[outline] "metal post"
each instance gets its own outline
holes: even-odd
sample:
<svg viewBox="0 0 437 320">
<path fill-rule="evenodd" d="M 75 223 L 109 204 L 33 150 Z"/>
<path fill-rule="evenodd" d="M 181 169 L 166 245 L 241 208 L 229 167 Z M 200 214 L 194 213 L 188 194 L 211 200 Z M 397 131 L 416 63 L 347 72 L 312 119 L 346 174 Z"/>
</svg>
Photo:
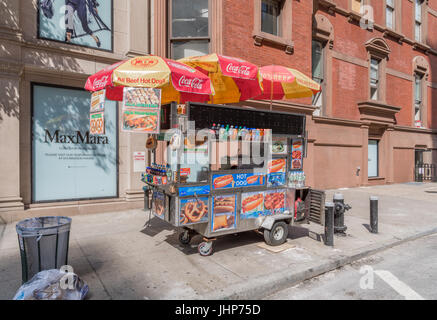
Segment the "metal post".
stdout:
<svg viewBox="0 0 437 320">
<path fill-rule="evenodd" d="M 334 244 L 334 204 L 331 202 L 326 202 L 325 205 L 325 245 L 329 246 L 333 246 Z"/>
<path fill-rule="evenodd" d="M 370 227 L 371 233 L 378 233 L 378 197 L 374 196 L 371 196 L 370 199 Z"/>
<path fill-rule="evenodd" d="M 333 197 L 333 203 L 335 204 L 334 209 L 334 232 L 338 234 L 338 235 L 342 235 L 344 236 L 346 235 L 345 230 L 346 232 L 347 228 L 344 224 L 344 217 L 345 211 L 344 198 L 343 194 L 339 193 L 335 193 Z"/>
<path fill-rule="evenodd" d="M 146 211 L 150 208 L 149 205 L 149 190 L 147 186 L 143 186 L 143 188 L 142 188 L 144 192 L 144 209 L 142 210 Z"/>
</svg>

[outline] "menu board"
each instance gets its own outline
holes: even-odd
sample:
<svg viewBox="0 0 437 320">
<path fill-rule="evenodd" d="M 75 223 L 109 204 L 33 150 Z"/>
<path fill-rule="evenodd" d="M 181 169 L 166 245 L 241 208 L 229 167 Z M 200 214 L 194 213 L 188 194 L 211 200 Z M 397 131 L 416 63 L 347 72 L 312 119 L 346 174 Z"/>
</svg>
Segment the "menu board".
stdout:
<svg viewBox="0 0 437 320">
<path fill-rule="evenodd" d="M 237 197 L 236 195 L 227 195 L 225 196 L 217 196 L 213 197 L 212 210 L 213 213 L 211 225 L 211 232 L 215 232 L 234 229 L 236 228 L 236 209 L 237 205 L 236 201 Z"/>
<path fill-rule="evenodd" d="M 92 93 L 91 97 L 90 108 L 90 134 L 95 135 L 101 135 L 105 134 L 104 110 L 105 100 L 105 90 L 100 90 Z"/>
<path fill-rule="evenodd" d="M 249 193 L 242 193 L 241 204 L 241 208 L 240 219 L 244 220 L 245 219 L 250 219 L 257 218 L 264 214 L 264 192 L 251 192 Z"/>
<path fill-rule="evenodd" d="M 90 134 L 95 135 L 103 135 L 105 132 L 104 113 L 105 112 L 98 112 L 96 113 L 91 113 L 90 116 Z"/>
<path fill-rule="evenodd" d="M 160 129 L 161 99 L 161 89 L 145 88 L 135 88 L 125 87 L 123 93 L 124 93 L 123 100 L 123 131 L 133 132 L 154 133 L 159 133 Z"/>
<path fill-rule="evenodd" d="M 94 92 L 91 94 L 90 113 L 91 113 L 104 111 L 105 95 L 105 90 L 102 90 Z"/>
<path fill-rule="evenodd" d="M 273 155 L 286 155 L 287 153 L 287 137 L 272 137 L 272 145 L 271 150 Z"/>
<path fill-rule="evenodd" d="M 265 176 L 260 174 L 250 173 L 239 173 L 235 174 L 216 174 L 212 176 L 213 184 L 213 189 L 225 189 L 242 187 L 261 186 L 265 185 Z"/>
<path fill-rule="evenodd" d="M 198 223 L 207 223 L 208 221 L 209 201 L 208 197 L 195 197 L 197 198 L 181 199 L 180 203 L 179 226 L 183 226 Z"/>
<path fill-rule="evenodd" d="M 297 139 L 292 141 L 292 146 L 291 159 L 292 157 L 291 164 L 291 170 L 298 170 L 302 169 L 303 149 L 303 143 L 302 139 Z"/>
</svg>

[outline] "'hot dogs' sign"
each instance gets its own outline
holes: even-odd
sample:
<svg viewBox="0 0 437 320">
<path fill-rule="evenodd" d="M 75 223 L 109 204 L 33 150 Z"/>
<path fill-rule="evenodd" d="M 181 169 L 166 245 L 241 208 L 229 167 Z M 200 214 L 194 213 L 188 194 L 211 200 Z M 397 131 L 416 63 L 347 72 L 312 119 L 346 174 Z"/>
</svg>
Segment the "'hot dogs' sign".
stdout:
<svg viewBox="0 0 437 320">
<path fill-rule="evenodd" d="M 213 175 L 213 189 L 226 189 L 244 187 L 257 186 L 261 186 L 265 185 L 265 175 L 256 174 L 252 173 L 240 173 L 236 174 L 221 174 Z"/>
</svg>

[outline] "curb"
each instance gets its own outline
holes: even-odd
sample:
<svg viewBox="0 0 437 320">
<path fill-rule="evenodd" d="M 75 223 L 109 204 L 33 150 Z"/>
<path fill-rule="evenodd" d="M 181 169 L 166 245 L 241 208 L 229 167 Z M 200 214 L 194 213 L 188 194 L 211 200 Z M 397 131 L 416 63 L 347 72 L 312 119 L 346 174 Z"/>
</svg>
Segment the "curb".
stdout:
<svg viewBox="0 0 437 320">
<path fill-rule="evenodd" d="M 370 256 L 410 241 L 414 240 L 437 233 L 437 227 L 429 230 L 412 235 L 398 240 L 394 240 L 389 243 L 383 244 L 376 244 L 373 248 L 347 256 L 337 256 L 330 261 L 322 264 L 293 274 L 288 271 L 281 271 L 259 277 L 247 282 L 240 283 L 230 286 L 223 290 L 214 291 L 206 294 L 193 297 L 193 299 L 220 300 L 257 300 L 262 299 L 269 295 L 287 288 L 309 279 L 316 277 L 344 266 L 366 257 Z"/>
</svg>

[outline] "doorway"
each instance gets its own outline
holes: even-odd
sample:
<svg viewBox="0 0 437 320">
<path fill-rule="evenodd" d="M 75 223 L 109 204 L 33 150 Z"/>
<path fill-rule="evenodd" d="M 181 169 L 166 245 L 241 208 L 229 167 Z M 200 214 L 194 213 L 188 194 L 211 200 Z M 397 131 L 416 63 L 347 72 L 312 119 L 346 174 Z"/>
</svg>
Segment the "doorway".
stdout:
<svg viewBox="0 0 437 320">
<path fill-rule="evenodd" d="M 378 177 L 379 175 L 379 141 L 377 140 L 369 140 L 368 143 L 368 177 L 371 178 Z"/>
</svg>

